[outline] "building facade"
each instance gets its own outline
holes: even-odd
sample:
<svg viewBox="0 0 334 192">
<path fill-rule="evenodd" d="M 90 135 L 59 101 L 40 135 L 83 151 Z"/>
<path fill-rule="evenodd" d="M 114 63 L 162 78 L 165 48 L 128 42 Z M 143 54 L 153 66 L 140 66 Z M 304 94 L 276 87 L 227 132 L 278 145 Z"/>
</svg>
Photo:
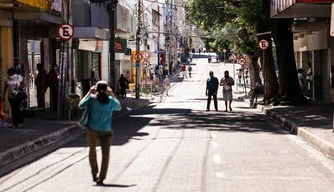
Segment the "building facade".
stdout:
<svg viewBox="0 0 334 192">
<path fill-rule="evenodd" d="M 294 22 L 291 26 L 294 36 L 294 45 L 296 64 L 297 69 L 302 68 L 304 71 L 308 71 L 308 66 L 310 63 L 313 74 L 313 79 L 312 83 L 308 83 L 309 96 L 311 96 L 314 100 L 318 100 L 333 103 L 334 101 L 334 86 L 333 82 L 334 62 L 332 62 L 334 58 L 333 49 L 334 48 L 333 39 L 330 35 L 331 3 L 334 3 L 334 0 L 271 0 L 271 16 L 273 19 L 288 18 L 294 18 Z"/>
</svg>

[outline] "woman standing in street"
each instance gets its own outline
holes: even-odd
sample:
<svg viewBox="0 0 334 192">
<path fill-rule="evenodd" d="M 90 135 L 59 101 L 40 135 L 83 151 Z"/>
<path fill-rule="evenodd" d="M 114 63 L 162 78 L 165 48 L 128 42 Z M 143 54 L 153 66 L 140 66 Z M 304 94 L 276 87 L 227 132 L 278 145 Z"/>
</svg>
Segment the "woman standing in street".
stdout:
<svg viewBox="0 0 334 192">
<path fill-rule="evenodd" d="M 8 90 L 8 100 L 10 104 L 11 108 L 12 118 L 12 125 L 8 128 L 17 128 L 18 126 L 22 126 L 23 122 L 23 113 L 20 108 L 23 99 L 21 99 L 17 96 L 20 91 L 23 91 L 24 85 L 23 78 L 21 75 L 15 74 L 15 69 L 11 68 L 7 70 L 8 77 L 5 78 L 5 85 L 2 99 L 5 100 L 5 96 Z"/>
<path fill-rule="evenodd" d="M 113 135 L 112 124 L 112 114 L 114 110 L 121 111 L 121 106 L 111 88 L 107 86 L 107 81 L 98 81 L 95 87 L 93 85 L 84 98 L 80 101 L 79 106 L 80 109 L 84 109 L 90 107 L 89 117 L 88 120 L 87 137 L 89 148 L 89 160 L 91 168 L 91 172 L 93 177 L 93 181 L 99 185 L 103 185 L 103 181 L 106 177 L 108 168 L 109 160 L 109 153 Z M 99 140 L 102 150 L 102 162 L 99 177 L 97 175 L 99 171 L 97 162 L 96 153 L 97 140 Z"/>
</svg>

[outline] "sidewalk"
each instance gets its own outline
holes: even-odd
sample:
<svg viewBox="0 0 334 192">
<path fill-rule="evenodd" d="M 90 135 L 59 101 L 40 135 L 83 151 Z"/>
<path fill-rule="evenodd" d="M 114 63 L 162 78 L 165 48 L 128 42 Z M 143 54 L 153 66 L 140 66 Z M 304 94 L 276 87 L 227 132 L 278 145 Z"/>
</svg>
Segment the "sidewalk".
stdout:
<svg viewBox="0 0 334 192">
<path fill-rule="evenodd" d="M 49 119 L 53 119 L 46 116 L 53 116 L 56 114 L 47 113 L 36 113 L 36 118 L 25 118 L 24 126 L 14 129 L 5 128 L 10 124 L 10 119 L 3 123 L 0 122 L 0 168 L 5 165 L 35 151 L 60 140 L 80 132 L 82 132 L 82 128 L 77 125 L 77 121 L 62 121 L 39 119 L 47 117 Z M 128 112 L 144 106 L 150 103 L 150 99 L 143 94 L 138 101 L 135 96 L 128 93 L 126 98 L 118 98 L 122 106 L 122 110 L 118 112 L 114 112 L 114 117 L 117 117 Z M 172 81 L 179 76 L 180 68 L 179 65 L 170 78 Z M 159 88 L 159 92 L 154 93 L 155 96 L 163 93 L 164 89 L 162 85 L 162 81 L 160 81 Z"/>
<path fill-rule="evenodd" d="M 0 168 L 5 165 L 22 157 L 28 154 L 38 150 L 46 146 L 56 142 L 64 138 L 83 131 L 81 127 L 77 126 L 77 121 L 68 121 L 46 120 L 34 118 L 25 118 L 24 126 L 14 129 L 5 128 L 11 123 L 0 123 Z M 119 98 L 122 106 L 122 111 L 113 113 L 115 118 L 129 111 L 134 110 L 143 106 L 147 105 L 150 101 L 147 99 L 142 99 L 138 100 L 130 97 L 131 98 Z"/>
<path fill-rule="evenodd" d="M 260 110 L 263 113 L 269 116 L 274 120 L 291 131 L 293 133 L 299 136 L 322 152 L 327 155 L 333 158 L 334 156 L 334 134 L 332 126 L 333 124 L 333 110 L 334 104 L 330 104 L 312 103 L 313 104 L 302 106 L 274 106 L 276 107 L 268 106 L 258 105 L 256 110 Z M 237 98 L 249 103 L 249 99 L 245 99 L 244 97 Z M 260 96 L 257 101 L 262 101 L 264 96 Z"/>
</svg>

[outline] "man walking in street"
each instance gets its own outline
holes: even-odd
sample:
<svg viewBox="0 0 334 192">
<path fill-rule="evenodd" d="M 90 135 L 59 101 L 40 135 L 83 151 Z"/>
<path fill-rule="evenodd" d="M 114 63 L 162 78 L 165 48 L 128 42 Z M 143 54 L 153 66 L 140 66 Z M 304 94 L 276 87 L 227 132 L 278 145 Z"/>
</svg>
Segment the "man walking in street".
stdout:
<svg viewBox="0 0 334 192">
<path fill-rule="evenodd" d="M 220 82 L 220 86 L 223 86 L 223 99 L 225 102 L 225 108 L 226 108 L 225 112 L 229 111 L 228 110 L 228 101 L 229 103 L 229 107 L 230 111 L 232 111 L 232 107 L 231 106 L 233 98 L 232 89 L 233 84 L 234 86 L 234 81 L 232 77 L 229 76 L 229 71 L 225 71 L 224 73 L 224 77 L 222 78 Z"/>
<path fill-rule="evenodd" d="M 217 93 L 219 86 L 219 82 L 218 80 L 214 75 L 213 71 L 210 71 L 209 74 L 210 78 L 208 78 L 206 88 L 206 96 L 208 96 L 207 103 L 207 110 L 205 111 L 210 111 L 211 96 L 212 97 L 213 95 L 215 110 L 218 111 L 217 94 Z"/>
</svg>

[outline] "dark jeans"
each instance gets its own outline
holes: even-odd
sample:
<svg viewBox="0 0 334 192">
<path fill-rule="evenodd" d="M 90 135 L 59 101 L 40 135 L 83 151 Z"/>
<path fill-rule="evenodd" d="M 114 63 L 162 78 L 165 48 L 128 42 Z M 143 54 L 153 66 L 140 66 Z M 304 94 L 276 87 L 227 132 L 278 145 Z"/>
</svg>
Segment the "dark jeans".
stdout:
<svg viewBox="0 0 334 192">
<path fill-rule="evenodd" d="M 126 97 L 126 86 L 125 85 L 121 85 L 121 92 L 122 98 L 123 96 Z"/>
<path fill-rule="evenodd" d="M 20 107 L 21 101 L 15 98 L 8 98 L 11 108 L 12 114 L 12 123 L 15 127 L 16 126 L 19 124 L 23 123 L 23 113 L 20 109 Z"/>
<path fill-rule="evenodd" d="M 51 88 L 50 86 L 51 94 L 51 107 L 52 111 L 57 111 L 58 95 L 58 87 L 56 86 L 52 86 Z"/>
<path fill-rule="evenodd" d="M 112 142 L 113 133 L 112 130 L 105 132 L 96 131 L 90 128 L 87 128 L 87 137 L 89 148 L 89 160 L 91 168 L 92 175 L 94 175 L 94 176 L 98 174 L 99 170 L 97 162 L 96 151 L 97 141 L 99 140 L 101 146 L 102 152 L 102 159 L 101 170 L 99 176 L 99 178 L 104 179 L 106 178 L 109 162 L 110 147 Z"/>
<path fill-rule="evenodd" d="M 210 93 L 208 95 L 207 104 L 207 108 L 209 111 L 210 108 L 211 98 L 213 95 L 215 109 L 218 110 L 217 97 L 217 95 L 212 94 L 214 93 Z"/>
<path fill-rule="evenodd" d="M 45 103 L 45 90 L 41 89 L 43 88 L 37 87 L 37 99 L 38 107 L 40 108 L 44 108 L 45 104 L 44 101 Z"/>
</svg>

